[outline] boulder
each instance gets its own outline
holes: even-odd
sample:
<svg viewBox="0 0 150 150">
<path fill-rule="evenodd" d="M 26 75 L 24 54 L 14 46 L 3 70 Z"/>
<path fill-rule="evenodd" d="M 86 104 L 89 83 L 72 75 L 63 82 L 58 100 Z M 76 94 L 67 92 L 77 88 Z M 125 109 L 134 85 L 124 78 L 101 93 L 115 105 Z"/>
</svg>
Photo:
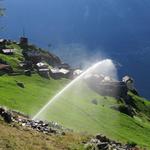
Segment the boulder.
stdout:
<svg viewBox="0 0 150 150">
<path fill-rule="evenodd" d="M 22 88 L 25 88 L 24 83 L 20 82 L 17 82 L 17 85 Z"/>
<path fill-rule="evenodd" d="M 5 122 L 10 123 L 12 122 L 12 116 L 10 112 L 5 111 L 5 112 L 2 113 L 2 116 Z"/>
<path fill-rule="evenodd" d="M 97 134 L 95 138 L 101 141 L 102 142 L 110 142 L 110 141 L 106 136 L 99 134 Z"/>
<path fill-rule="evenodd" d="M 97 149 L 100 150 L 108 150 L 109 146 L 109 143 L 107 142 L 103 142 L 105 143 L 98 143 L 96 146 Z"/>
<path fill-rule="evenodd" d="M 0 108 L 0 115 L 4 114 L 2 113 L 5 112 L 5 109 L 1 107 Z"/>
<path fill-rule="evenodd" d="M 100 134 L 97 134 L 95 137 L 90 140 L 90 142 L 87 142 L 85 145 L 85 149 L 88 150 L 139 150 L 136 148 L 136 144 L 132 142 L 133 143 L 129 143 L 125 145 L 115 141 L 109 139 L 105 136 Z"/>
</svg>

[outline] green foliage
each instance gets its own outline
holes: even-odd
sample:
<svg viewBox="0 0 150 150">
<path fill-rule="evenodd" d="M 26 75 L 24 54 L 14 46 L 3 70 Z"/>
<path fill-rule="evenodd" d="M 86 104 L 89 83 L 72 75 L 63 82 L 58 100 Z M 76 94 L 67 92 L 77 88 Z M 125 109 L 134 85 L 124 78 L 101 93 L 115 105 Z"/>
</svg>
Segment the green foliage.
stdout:
<svg viewBox="0 0 150 150">
<path fill-rule="evenodd" d="M 132 117 L 133 117 L 133 113 L 130 107 L 124 104 L 120 104 L 118 107 L 118 111 L 120 111 L 120 112 Z"/>
<path fill-rule="evenodd" d="M 146 116 L 150 118 L 150 101 L 147 100 L 143 98 L 133 94 L 134 93 L 129 92 L 130 97 L 131 95 L 132 100 L 134 103 L 139 112 L 144 113 L 142 114 L 148 115 Z"/>
<path fill-rule="evenodd" d="M 127 144 L 132 147 L 138 146 L 136 145 L 138 144 L 132 141 L 128 141 Z"/>
<path fill-rule="evenodd" d="M 0 92 L 1 90 L 0 97 L 1 97 L 0 101 L 0 105 L 8 106 L 10 108 L 18 110 L 26 113 L 31 115 L 38 111 L 38 109 L 42 107 L 52 96 L 56 94 L 56 92 L 62 88 L 68 81 L 64 79 L 62 80 L 55 80 L 51 79 L 51 80 L 44 79 L 38 75 L 32 75 L 31 77 L 23 76 L 25 75 L 15 76 L 9 76 L 5 75 L 0 77 Z M 17 84 L 17 82 L 23 83 L 25 87 L 26 88 L 20 88 Z"/>
<path fill-rule="evenodd" d="M 84 147 L 85 150 L 94 150 L 95 148 L 94 144 L 90 143 L 87 143 Z"/>
<path fill-rule="evenodd" d="M 15 71 L 17 71 L 19 68 L 19 63 L 24 60 L 22 53 L 22 49 L 16 44 L 10 43 L 12 44 L 7 45 L 6 48 L 16 49 L 15 50 L 15 51 L 13 55 L 10 55 L 0 54 L 0 59 L 8 63 L 14 70 Z"/>
</svg>

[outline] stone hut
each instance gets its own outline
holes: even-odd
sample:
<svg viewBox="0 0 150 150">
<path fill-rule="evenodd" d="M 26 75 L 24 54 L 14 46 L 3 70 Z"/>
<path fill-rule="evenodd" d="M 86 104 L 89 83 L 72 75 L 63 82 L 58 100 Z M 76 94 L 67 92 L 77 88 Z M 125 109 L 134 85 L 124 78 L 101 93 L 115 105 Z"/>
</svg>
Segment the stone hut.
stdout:
<svg viewBox="0 0 150 150">
<path fill-rule="evenodd" d="M 65 63 L 62 63 L 58 65 L 58 68 L 61 69 L 61 68 L 66 69 L 70 69 L 71 68 L 69 64 Z"/>
<path fill-rule="evenodd" d="M 66 78 L 70 78 L 70 70 L 62 68 L 61 69 L 57 68 L 51 68 L 50 73 L 51 71 L 51 77 L 55 79 Z"/>
<path fill-rule="evenodd" d="M 32 70 L 33 68 L 32 62 L 30 61 L 23 61 L 19 63 L 19 66 L 22 68 L 26 70 L 27 69 L 28 71 L 28 69 Z"/>
<path fill-rule="evenodd" d="M 46 78 L 49 78 L 50 80 L 50 71 L 49 67 L 46 63 L 42 62 L 38 62 L 36 65 L 36 68 L 39 74 L 40 75 Z"/>
<path fill-rule="evenodd" d="M 42 69 L 38 69 L 38 72 L 40 76 L 50 79 L 50 70 L 47 68 L 40 68 Z"/>
<path fill-rule="evenodd" d="M 2 53 L 6 55 L 13 55 L 15 51 L 15 49 L 2 49 Z"/>
<path fill-rule="evenodd" d="M 25 37 L 21 37 L 20 39 L 20 43 L 19 44 L 23 46 L 27 46 L 28 44 L 28 38 Z"/>
<path fill-rule="evenodd" d="M 131 77 L 126 75 L 126 76 L 123 77 L 122 80 L 127 86 L 128 89 L 130 90 L 134 90 L 135 89 L 134 85 L 134 81 L 132 77 L 131 79 Z"/>
</svg>

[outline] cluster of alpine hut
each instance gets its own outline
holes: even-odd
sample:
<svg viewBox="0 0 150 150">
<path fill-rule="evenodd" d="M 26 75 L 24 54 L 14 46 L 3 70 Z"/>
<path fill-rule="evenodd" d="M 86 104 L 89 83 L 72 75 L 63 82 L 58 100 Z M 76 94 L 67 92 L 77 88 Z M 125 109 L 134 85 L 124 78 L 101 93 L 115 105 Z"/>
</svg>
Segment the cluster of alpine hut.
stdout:
<svg viewBox="0 0 150 150">
<path fill-rule="evenodd" d="M 31 76 L 35 71 L 40 75 L 43 77 L 50 79 L 51 78 L 58 79 L 63 78 L 67 78 L 72 79 L 79 75 L 82 71 L 78 69 L 72 69 L 68 64 L 64 63 L 62 63 L 60 59 L 52 53 L 44 51 L 41 48 L 40 50 L 33 46 L 28 43 L 28 38 L 24 37 L 21 37 L 19 43 L 15 42 L 15 44 L 18 44 L 22 49 L 22 53 L 24 57 L 24 61 L 21 61 L 19 64 L 20 69 L 24 71 L 22 72 L 26 75 Z M 6 46 L 14 42 L 10 41 L 12 40 L 0 39 L 0 52 L 5 55 L 12 55 L 14 54 L 16 50 L 14 49 L 10 49 L 6 48 Z M 14 73 L 10 65 L 6 64 L 8 63 L 1 60 L 0 60 L 0 71 L 4 71 L 6 73 Z"/>
<path fill-rule="evenodd" d="M 20 40 L 20 45 L 23 45 L 23 52 L 22 52 L 25 58 L 25 61 L 20 63 L 20 67 L 24 68 L 24 71 L 26 75 L 31 75 L 31 71 L 35 69 L 36 69 L 37 73 L 43 77 L 50 79 L 51 78 L 55 79 L 66 78 L 72 79 L 78 75 L 79 75 L 79 71 L 78 73 L 76 72 L 80 69 L 72 69 L 69 64 L 63 63 L 62 63 L 60 59 L 55 55 L 49 52 L 43 52 L 35 50 L 32 47 L 32 51 L 31 49 L 26 49 L 27 46 L 25 45 L 28 45 L 28 41 L 27 39 L 22 37 Z M 81 74 L 81 71 L 80 72 Z"/>
<path fill-rule="evenodd" d="M 63 64 L 58 64 L 52 67 L 53 66 L 49 66 L 46 62 L 41 62 L 43 61 L 39 62 L 36 64 L 36 68 L 39 74 L 40 75 L 42 76 L 50 79 L 52 77 L 53 79 L 57 79 L 64 78 L 72 79 L 76 77 L 83 72 L 80 70 L 81 71 L 77 71 L 80 69 L 71 69 L 71 68 L 68 64 L 62 63 Z"/>
</svg>

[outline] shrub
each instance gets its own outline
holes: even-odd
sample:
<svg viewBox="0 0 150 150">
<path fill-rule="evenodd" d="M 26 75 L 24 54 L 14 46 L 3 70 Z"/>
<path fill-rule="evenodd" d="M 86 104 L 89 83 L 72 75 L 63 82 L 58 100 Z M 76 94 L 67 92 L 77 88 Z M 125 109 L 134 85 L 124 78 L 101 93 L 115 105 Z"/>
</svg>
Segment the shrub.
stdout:
<svg viewBox="0 0 150 150">
<path fill-rule="evenodd" d="M 96 105 L 98 105 L 98 101 L 95 99 L 94 98 L 91 102 Z"/>
<path fill-rule="evenodd" d="M 138 146 L 136 145 L 138 144 L 133 141 L 128 141 L 127 144 L 129 147 L 133 147 Z"/>
</svg>

